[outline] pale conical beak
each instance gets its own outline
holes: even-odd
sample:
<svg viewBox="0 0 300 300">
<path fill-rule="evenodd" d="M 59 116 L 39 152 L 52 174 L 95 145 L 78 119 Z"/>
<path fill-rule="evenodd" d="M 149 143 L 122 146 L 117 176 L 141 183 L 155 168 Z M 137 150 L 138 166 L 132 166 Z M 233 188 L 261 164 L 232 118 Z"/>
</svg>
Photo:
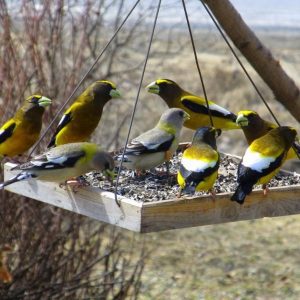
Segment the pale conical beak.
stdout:
<svg viewBox="0 0 300 300">
<path fill-rule="evenodd" d="M 159 85 L 156 84 L 156 82 L 153 82 L 148 85 L 146 87 L 147 92 L 155 94 L 159 94 L 160 90 Z"/>
<path fill-rule="evenodd" d="M 249 124 L 249 122 L 247 118 L 242 114 L 238 115 L 238 116 L 236 120 L 236 124 L 242 127 L 248 126 Z"/>
<path fill-rule="evenodd" d="M 44 96 L 42 97 L 38 100 L 38 105 L 42 107 L 46 107 L 50 105 L 51 105 L 52 101 L 52 100 Z"/>
<path fill-rule="evenodd" d="M 184 117 L 184 121 L 186 121 L 190 120 L 190 115 L 186 112 L 185 111 Z"/>
<path fill-rule="evenodd" d="M 212 130 L 214 133 L 215 134 L 215 138 L 217 138 L 222 134 L 222 130 L 220 129 L 212 128 Z"/>
<path fill-rule="evenodd" d="M 120 98 L 121 96 L 121 94 L 119 90 L 117 89 L 112 89 L 109 94 L 111 97 L 112 98 Z"/>
</svg>

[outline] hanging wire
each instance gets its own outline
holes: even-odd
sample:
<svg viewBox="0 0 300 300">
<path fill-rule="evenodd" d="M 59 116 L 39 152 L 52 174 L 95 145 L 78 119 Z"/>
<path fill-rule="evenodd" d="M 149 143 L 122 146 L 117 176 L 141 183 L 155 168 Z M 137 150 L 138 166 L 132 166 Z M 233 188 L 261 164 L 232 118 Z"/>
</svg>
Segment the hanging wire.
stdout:
<svg viewBox="0 0 300 300">
<path fill-rule="evenodd" d="M 149 43 L 143 68 L 140 80 L 136 98 L 135 100 L 134 107 L 132 113 L 128 132 L 124 147 L 122 154 L 121 160 L 118 171 L 115 187 L 115 200 L 116 204 L 120 207 L 120 203 L 118 202 L 117 195 L 117 190 L 121 172 L 122 166 L 124 159 L 124 157 L 129 139 L 131 130 L 132 128 L 134 117 L 136 110 L 142 85 L 145 72 L 150 52 L 152 44 L 154 34 L 157 22 L 159 12 L 161 4 L 161 0 L 158 0 L 158 4 L 157 8 L 150 38 Z"/>
<path fill-rule="evenodd" d="M 194 55 L 195 60 L 198 72 L 202 86 L 203 91 L 206 104 L 209 116 L 210 122 L 212 127 L 214 127 L 211 110 L 210 109 L 209 105 L 206 91 L 203 78 L 198 60 L 196 49 L 192 32 L 191 26 L 189 20 L 185 3 L 185 0 L 182 0 L 182 4 L 184 9 L 185 16 L 188 28 Z"/>
<path fill-rule="evenodd" d="M 216 20 L 216 19 L 206 5 L 203 0 L 200 0 L 203 6 L 220 33 L 225 42 L 228 46 L 241 67 L 249 80 L 253 86 L 260 98 L 261 99 L 268 110 L 279 127 L 281 126 L 278 120 L 270 107 L 265 99 L 248 72 L 236 53 L 220 26 Z M 299 153 L 294 145 L 292 145 L 292 147 L 298 158 L 300 161 L 300 153 Z"/>
<path fill-rule="evenodd" d="M 29 160 L 32 154 L 37 147 L 45 136 L 56 120 L 61 113 L 70 101 L 81 85 L 86 78 L 94 68 L 102 56 L 115 38 L 126 22 L 140 1 L 141 0 L 137 0 L 127 15 L 119 26 L 114 33 L 110 39 L 96 58 L 93 63 L 80 80 L 70 95 L 63 104 L 54 116 L 52 120 L 38 140 L 32 149 L 29 154 L 28 159 Z"/>
<path fill-rule="evenodd" d="M 274 119 L 278 126 L 280 126 L 280 124 L 277 118 L 276 117 L 268 104 L 262 94 L 259 90 L 255 83 L 246 69 L 241 61 L 233 48 L 229 42 L 226 36 L 220 26 L 211 12 L 206 5 L 203 0 L 200 0 L 203 6 L 207 12 L 223 38 L 229 48 L 241 67 L 251 83 L 259 96 L 267 108 Z"/>
</svg>

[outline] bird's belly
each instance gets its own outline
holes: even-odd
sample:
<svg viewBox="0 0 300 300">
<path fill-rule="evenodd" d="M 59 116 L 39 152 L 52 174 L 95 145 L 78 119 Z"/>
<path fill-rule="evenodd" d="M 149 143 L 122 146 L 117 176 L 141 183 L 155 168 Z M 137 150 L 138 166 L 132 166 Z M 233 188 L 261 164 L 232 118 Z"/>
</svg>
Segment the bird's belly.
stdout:
<svg viewBox="0 0 300 300">
<path fill-rule="evenodd" d="M 218 172 L 219 171 L 215 171 L 214 173 L 208 176 L 201 181 L 196 187 L 196 191 L 205 191 L 210 190 L 213 186 L 217 178 Z"/>
<path fill-rule="evenodd" d="M 260 178 L 257 183 L 258 184 L 267 184 L 279 171 L 281 166 L 279 167 L 269 174 Z"/>
<path fill-rule="evenodd" d="M 65 168 L 60 171 L 56 170 L 47 170 L 32 172 L 38 176 L 37 180 L 62 183 L 69 179 L 73 177 L 77 177 L 84 174 L 88 172 L 89 170 L 78 169 L 72 168 Z"/>
<path fill-rule="evenodd" d="M 5 155 L 11 157 L 22 154 L 31 148 L 37 140 L 39 136 L 39 132 L 37 133 L 29 133 L 25 131 L 17 129 L 16 129 L 11 137 L 10 136 L 7 140 L 0 144 L 0 153 L 1 155 Z"/>
<path fill-rule="evenodd" d="M 56 141 L 56 145 L 60 145 L 70 143 L 80 142 L 84 142 L 88 140 L 90 136 L 98 125 L 98 122 L 89 122 L 87 125 L 86 123 L 84 127 L 82 123 L 81 124 L 81 126 L 77 126 L 80 125 L 80 124 L 69 124 L 60 131 L 57 135 Z"/>
<path fill-rule="evenodd" d="M 153 153 L 136 156 L 134 155 L 125 155 L 128 157 L 128 161 L 123 163 L 124 166 L 129 169 L 133 169 L 144 170 L 153 168 L 161 164 L 165 161 L 165 152 L 160 152 L 156 153 Z"/>
</svg>

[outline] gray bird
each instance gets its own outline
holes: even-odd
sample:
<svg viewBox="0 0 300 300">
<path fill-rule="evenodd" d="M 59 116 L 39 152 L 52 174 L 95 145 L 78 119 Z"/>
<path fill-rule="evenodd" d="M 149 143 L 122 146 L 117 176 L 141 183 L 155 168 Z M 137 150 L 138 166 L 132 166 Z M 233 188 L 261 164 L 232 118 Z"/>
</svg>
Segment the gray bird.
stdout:
<svg viewBox="0 0 300 300">
<path fill-rule="evenodd" d="M 104 175 L 110 179 L 113 179 L 114 173 L 114 161 L 110 154 L 101 150 L 97 144 L 83 142 L 81 143 L 72 143 L 59 146 L 33 158 L 29 161 L 14 168 L 16 170 L 22 171 L 14 177 L 0 184 L 0 189 L 2 189 L 6 186 L 19 181 L 27 180 L 32 178 L 47 181 L 62 183 L 66 182 L 69 178 L 77 177 L 91 171 L 96 170 L 103 171 Z"/>
<path fill-rule="evenodd" d="M 124 165 L 126 168 L 139 171 L 153 168 L 161 164 L 166 161 L 169 161 L 178 147 L 180 132 L 185 121 L 189 119 L 189 114 L 183 110 L 178 108 L 171 108 L 164 112 L 156 126 L 152 129 L 131 140 L 127 146 L 124 156 Z M 121 160 L 120 154 L 117 159 Z"/>
</svg>

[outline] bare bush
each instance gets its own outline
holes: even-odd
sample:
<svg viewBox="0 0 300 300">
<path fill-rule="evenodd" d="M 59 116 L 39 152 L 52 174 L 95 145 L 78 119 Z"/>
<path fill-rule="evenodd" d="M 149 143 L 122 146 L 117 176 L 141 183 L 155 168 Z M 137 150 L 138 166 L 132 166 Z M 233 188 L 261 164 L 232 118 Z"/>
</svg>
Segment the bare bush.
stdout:
<svg viewBox="0 0 300 300">
<path fill-rule="evenodd" d="M 142 247 L 127 234 L 95 221 L 21 197 L 2 191 L 0 199 L 1 204 L 0 221 L 1 230 L 0 245 L 10 245 L 14 250 L 8 255 L 7 264 L 13 279 L 11 283 L 0 283 L 0 299 L 60 299 L 64 298 L 81 299 L 85 298 L 110 299 L 136 299 L 139 293 L 140 279 L 144 266 L 145 253 Z M 54 99 L 54 104 L 46 113 L 45 124 L 49 123 L 57 109 L 69 95 L 122 20 L 129 7 L 124 7 L 123 1 L 106 0 L 96 1 L 31 0 L 13 1 L 0 0 L 0 110 L 2 123 L 11 116 L 24 99 L 34 93 L 40 93 Z M 129 75 L 137 79 L 138 69 L 143 60 L 143 55 L 131 61 L 131 54 L 135 46 L 134 40 L 142 29 L 138 24 L 149 14 L 141 11 L 116 39 L 95 69 L 86 80 L 84 87 L 98 79 L 110 79 L 121 85 L 120 89 L 131 90 L 134 83 L 129 80 Z M 112 135 L 112 128 L 118 129 L 128 116 L 119 122 L 116 114 L 107 117 L 108 129 L 101 131 L 101 139 L 108 142 L 103 144 L 104 148 L 117 145 L 119 140 L 119 133 Z M 38 151 L 44 150 L 47 140 L 40 144 Z M 126 102 L 120 111 L 124 112 L 131 104 Z M 96 133 L 95 140 L 100 137 Z"/>
</svg>

